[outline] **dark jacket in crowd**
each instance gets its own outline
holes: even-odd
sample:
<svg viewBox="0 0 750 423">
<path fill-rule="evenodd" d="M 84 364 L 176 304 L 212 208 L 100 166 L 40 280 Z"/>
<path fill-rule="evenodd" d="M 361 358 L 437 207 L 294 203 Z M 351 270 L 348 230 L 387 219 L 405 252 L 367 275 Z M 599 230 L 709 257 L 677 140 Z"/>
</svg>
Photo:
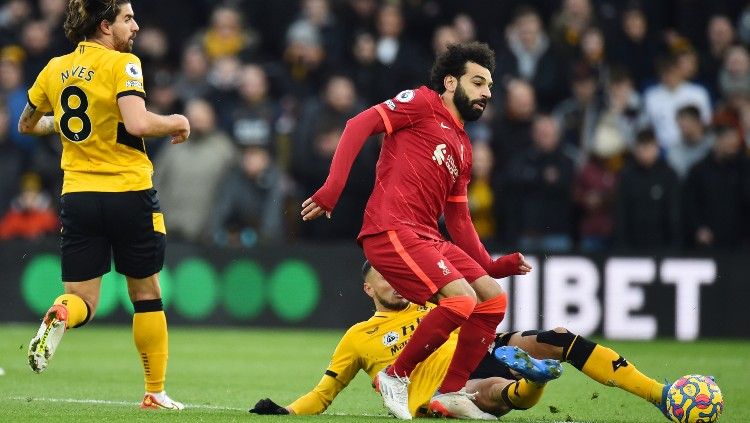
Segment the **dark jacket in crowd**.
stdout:
<svg viewBox="0 0 750 423">
<path fill-rule="evenodd" d="M 659 160 L 652 167 L 647 168 L 636 163 L 629 164 L 622 172 L 619 185 L 617 201 L 617 242 L 621 247 L 630 248 L 648 248 L 669 247 L 678 245 L 680 241 L 680 216 L 679 183 L 676 174 L 663 160 Z"/>
<path fill-rule="evenodd" d="M 713 152 L 690 170 L 685 185 L 685 200 L 684 205 L 688 246 L 695 246 L 695 234 L 699 227 L 706 227 L 713 232 L 713 246 L 722 248 L 739 246 L 747 238 L 748 232 L 747 220 L 750 209 L 750 161 L 743 155 L 724 161 L 717 161 Z"/>
<path fill-rule="evenodd" d="M 572 217 L 573 203 L 574 162 L 559 149 L 549 153 L 540 152 L 535 147 L 531 147 L 514 158 L 508 168 L 507 178 L 508 182 L 507 197 L 500 202 L 508 208 L 506 229 L 510 240 L 515 241 L 520 235 L 571 234 L 573 227 Z"/>
</svg>

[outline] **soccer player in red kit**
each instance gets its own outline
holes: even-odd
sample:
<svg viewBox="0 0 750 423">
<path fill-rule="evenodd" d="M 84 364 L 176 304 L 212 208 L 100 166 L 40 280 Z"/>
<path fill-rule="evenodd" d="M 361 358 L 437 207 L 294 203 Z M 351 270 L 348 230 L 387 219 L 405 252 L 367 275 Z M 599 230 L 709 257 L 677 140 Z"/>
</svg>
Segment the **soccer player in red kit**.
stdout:
<svg viewBox="0 0 750 423">
<path fill-rule="evenodd" d="M 506 295 L 494 279 L 531 270 L 519 252 L 493 260 L 480 241 L 470 217 L 467 201 L 467 187 L 470 180 L 472 157 L 471 143 L 464 129 L 464 122 L 478 120 L 491 97 L 492 75 L 495 65 L 494 52 L 484 43 L 473 42 L 451 46 L 435 60 L 431 73 L 431 87 L 403 91 L 395 97 L 362 112 L 348 121 L 335 153 L 328 178 L 322 187 L 302 204 L 302 220 L 312 220 L 326 213 L 329 218 L 344 187 L 353 162 L 368 136 L 386 132 L 376 171 L 375 186 L 367 204 L 358 240 L 371 264 L 408 300 L 420 304 L 428 301 L 438 304 L 421 322 L 393 365 L 380 372 L 377 379 L 385 405 L 395 417 L 410 420 L 407 390 L 410 375 L 414 368 L 445 342 L 452 331 L 461 328 L 457 347 L 445 377 L 430 406 L 433 412 L 452 417 L 477 419 L 490 418 L 471 401 L 472 394 L 462 390 L 470 373 L 480 361 L 493 341 L 496 327 L 503 319 L 507 303 Z M 439 232 L 438 219 L 443 216 L 453 242 L 446 241 Z"/>
</svg>

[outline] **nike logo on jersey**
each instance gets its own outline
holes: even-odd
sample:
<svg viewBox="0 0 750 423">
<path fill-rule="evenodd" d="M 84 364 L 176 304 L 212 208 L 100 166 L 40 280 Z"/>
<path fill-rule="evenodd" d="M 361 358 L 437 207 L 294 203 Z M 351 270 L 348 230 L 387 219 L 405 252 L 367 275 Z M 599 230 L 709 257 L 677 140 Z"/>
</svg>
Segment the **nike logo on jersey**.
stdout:
<svg viewBox="0 0 750 423">
<path fill-rule="evenodd" d="M 443 122 L 440 122 L 440 124 L 441 128 L 446 129 L 452 129 Z"/>
</svg>

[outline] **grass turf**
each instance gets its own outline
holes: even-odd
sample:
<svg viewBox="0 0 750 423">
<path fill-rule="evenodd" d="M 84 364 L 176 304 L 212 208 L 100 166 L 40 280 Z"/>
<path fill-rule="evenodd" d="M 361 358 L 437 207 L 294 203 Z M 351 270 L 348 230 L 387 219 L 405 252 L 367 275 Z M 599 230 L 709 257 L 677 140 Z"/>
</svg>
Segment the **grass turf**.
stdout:
<svg viewBox="0 0 750 423">
<path fill-rule="evenodd" d="M 288 417 L 250 415 L 247 411 L 258 399 L 268 396 L 284 406 L 312 388 L 320 378 L 342 331 L 301 331 L 203 328 L 174 328 L 170 330 L 171 347 L 167 389 L 172 397 L 187 404 L 189 408 L 183 412 L 141 411 L 137 407 L 142 391 L 142 377 L 129 328 L 95 325 L 68 333 L 47 370 L 41 375 L 33 374 L 26 366 L 26 344 L 36 328 L 30 325 L 5 325 L 0 328 L 0 365 L 6 372 L 0 379 L 0 420 L 9 422 L 38 421 L 72 422 L 91 421 L 123 422 L 142 421 L 179 421 L 226 422 L 230 421 L 359 422 L 396 421 L 386 416 L 379 397 L 371 389 L 369 379 L 362 372 L 322 416 Z M 750 341 L 711 341 L 680 343 L 669 341 L 608 343 L 645 373 L 660 380 L 695 373 L 714 375 L 723 392 L 726 406 L 721 422 L 750 422 Z M 562 378 L 549 384 L 539 404 L 529 411 L 514 411 L 501 420 L 513 422 L 554 422 L 559 421 L 632 423 L 666 421 L 652 405 L 621 390 L 600 385 L 588 379 L 571 366 L 566 365 Z"/>
</svg>

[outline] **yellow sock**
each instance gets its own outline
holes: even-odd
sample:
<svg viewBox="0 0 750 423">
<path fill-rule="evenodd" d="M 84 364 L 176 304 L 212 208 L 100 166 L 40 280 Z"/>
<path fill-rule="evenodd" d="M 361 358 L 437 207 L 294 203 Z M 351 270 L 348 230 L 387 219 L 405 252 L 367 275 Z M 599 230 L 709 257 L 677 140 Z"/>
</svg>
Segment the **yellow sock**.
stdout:
<svg viewBox="0 0 750 423">
<path fill-rule="evenodd" d="M 162 306 L 161 299 L 134 302 L 133 331 L 133 337 L 143 365 L 145 382 L 145 391 L 150 392 L 160 392 L 164 390 L 168 355 L 168 335 L 166 318 Z"/>
<path fill-rule="evenodd" d="M 89 318 L 89 308 L 83 299 L 76 295 L 72 294 L 63 294 L 55 299 L 54 303 L 55 305 L 59 304 L 64 305 L 68 312 L 67 321 L 67 328 L 74 328 L 85 324 Z"/>
<path fill-rule="evenodd" d="M 650 402 L 657 404 L 661 401 L 661 396 L 663 385 L 641 373 L 634 365 L 626 360 L 616 352 L 608 348 L 597 344 L 583 366 L 582 371 L 591 378 L 603 384 L 610 386 L 618 387 L 642 398 Z"/>
<path fill-rule="evenodd" d="M 545 384 L 539 384 L 531 382 L 525 379 L 521 379 L 510 384 L 503 389 L 501 395 L 503 400 L 511 409 L 522 410 L 528 409 L 538 403 L 543 393 Z"/>
</svg>

